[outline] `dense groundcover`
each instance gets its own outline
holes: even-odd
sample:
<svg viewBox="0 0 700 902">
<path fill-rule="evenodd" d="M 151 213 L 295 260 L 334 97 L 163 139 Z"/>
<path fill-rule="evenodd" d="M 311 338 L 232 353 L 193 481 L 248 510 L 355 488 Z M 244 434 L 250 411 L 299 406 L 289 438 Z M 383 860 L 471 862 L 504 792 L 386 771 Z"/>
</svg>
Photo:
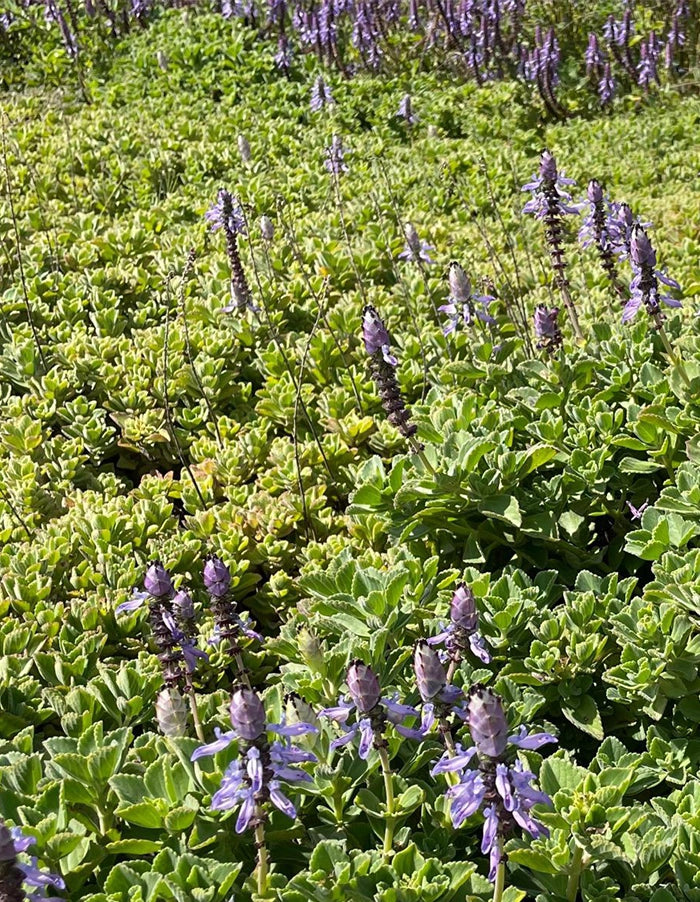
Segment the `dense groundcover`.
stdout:
<svg viewBox="0 0 700 902">
<path fill-rule="evenodd" d="M 459 69 L 437 13 L 435 54 L 411 34 L 389 37 L 390 59 L 349 76 L 353 40 L 342 68 L 301 49 L 286 75 L 274 65 L 275 40 L 255 22 L 193 8 L 168 10 L 111 37 L 107 25 L 71 60 L 50 3 L 47 22 L 15 15 L 5 34 L 0 286 L 0 809 L 0 900 L 54 898 L 95 902 L 228 902 L 538 900 L 700 901 L 700 310 L 700 104 L 695 70 L 641 89 L 632 83 L 601 111 L 573 64 L 563 68 L 554 110 L 538 86 L 510 75 L 475 79 Z M 591 178 L 603 185 L 599 228 L 586 195 Z M 557 21 L 562 46 L 575 3 Z M 647 29 L 655 22 L 650 3 L 636 12 Z M 29 862 L 54 877 L 45 887 Z M 622 10 L 601 2 L 598 19 Z"/>
</svg>

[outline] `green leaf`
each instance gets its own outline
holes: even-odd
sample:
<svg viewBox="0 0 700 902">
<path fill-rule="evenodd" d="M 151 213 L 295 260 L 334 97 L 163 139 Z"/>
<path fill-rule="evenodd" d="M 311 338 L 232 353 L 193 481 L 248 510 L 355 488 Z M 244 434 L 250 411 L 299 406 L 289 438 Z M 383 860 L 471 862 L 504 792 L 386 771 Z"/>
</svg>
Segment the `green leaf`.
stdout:
<svg viewBox="0 0 700 902">
<path fill-rule="evenodd" d="M 520 526 L 522 522 L 522 518 L 519 505 L 516 497 L 508 495 L 500 495 L 485 499 L 479 503 L 478 508 L 480 512 L 486 516 L 501 520 L 515 526 Z"/>
<path fill-rule="evenodd" d="M 554 756 L 548 757 L 542 762 L 539 775 L 539 781 L 542 788 L 548 795 L 553 796 L 561 790 L 577 790 L 582 783 L 588 772 L 585 768 L 579 766 L 572 762 L 568 757 L 564 757 L 560 751 Z"/>
<path fill-rule="evenodd" d="M 562 701 L 562 712 L 572 724 L 600 741 L 605 737 L 601 718 L 595 701 L 589 696 L 579 696 L 577 697 L 568 697 Z"/>
</svg>

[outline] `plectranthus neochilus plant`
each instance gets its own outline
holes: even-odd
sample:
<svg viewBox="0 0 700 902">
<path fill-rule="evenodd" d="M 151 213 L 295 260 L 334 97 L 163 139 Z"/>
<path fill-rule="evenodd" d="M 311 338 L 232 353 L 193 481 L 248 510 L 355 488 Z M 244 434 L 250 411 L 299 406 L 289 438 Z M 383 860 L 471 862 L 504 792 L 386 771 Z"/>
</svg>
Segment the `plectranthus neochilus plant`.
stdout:
<svg viewBox="0 0 700 902">
<path fill-rule="evenodd" d="M 418 455 L 429 472 L 434 473 L 434 469 L 424 453 L 423 447 L 416 439 L 417 426 L 411 422 L 410 415 L 400 391 L 395 370 L 398 365 L 398 360 L 391 352 L 390 339 L 387 329 L 375 308 L 368 304 L 363 311 L 362 335 L 365 349 L 370 359 L 370 369 L 379 393 L 382 405 L 387 415 L 388 422 L 395 426 L 408 442 L 414 452 Z"/>
<path fill-rule="evenodd" d="M 221 752 L 234 741 L 238 741 L 238 755 L 226 769 L 219 789 L 212 797 L 211 807 L 215 810 L 238 810 L 235 831 L 241 833 L 248 829 L 254 829 L 258 854 L 257 875 L 258 891 L 261 896 L 266 893 L 269 873 L 269 859 L 265 836 L 265 823 L 269 817 L 269 802 L 292 819 L 296 818 L 296 807 L 281 789 L 281 783 L 313 782 L 311 776 L 295 765 L 314 762 L 318 761 L 313 753 L 294 746 L 290 739 L 319 731 L 314 725 L 307 723 L 268 723 L 262 701 L 254 690 L 244 687 L 233 692 L 230 707 L 231 730 L 223 733 L 219 728 L 215 729 L 216 740 L 197 748 L 191 756 L 192 761 Z M 278 738 L 270 741 L 267 733 L 274 733 Z"/>
<path fill-rule="evenodd" d="M 443 332 L 446 336 L 461 326 L 470 327 L 478 320 L 490 326 L 495 325 L 495 320 L 488 312 L 488 306 L 494 300 L 494 296 L 477 294 L 472 289 L 471 280 L 461 265 L 454 260 L 450 265 L 448 277 L 450 292 L 448 303 L 439 307 L 439 311 L 448 315 L 448 322 L 443 328 Z"/>
<path fill-rule="evenodd" d="M 445 668 L 437 652 L 426 639 L 419 639 L 414 648 L 414 670 L 418 691 L 422 701 L 421 721 L 419 726 L 412 728 L 397 724 L 397 730 L 408 738 L 422 740 L 430 733 L 436 722 L 438 726 L 438 731 L 449 753 L 455 753 L 455 744 L 452 737 L 453 719 L 463 721 L 467 715 L 464 706 L 464 695 L 461 689 L 449 682 Z"/>
<path fill-rule="evenodd" d="M 359 732 L 360 738 L 358 754 L 361 759 L 366 760 L 373 747 L 379 755 L 385 788 L 386 800 L 386 821 L 383 850 L 385 855 L 390 855 L 393 845 L 395 801 L 393 781 L 385 736 L 388 721 L 395 724 L 409 716 L 416 716 L 418 712 L 412 707 L 400 704 L 393 699 L 382 697 L 379 681 L 373 669 L 360 660 L 354 660 L 347 670 L 346 679 L 350 700 L 341 697 L 338 705 L 320 710 L 320 715 L 334 721 L 342 726 L 344 734 L 331 742 L 331 750 L 347 745 Z M 347 721 L 354 710 L 356 718 L 354 725 L 347 726 Z"/>
<path fill-rule="evenodd" d="M 599 182 L 594 179 L 588 183 L 586 199 L 588 210 L 578 235 L 579 240 L 584 248 L 595 245 L 602 267 L 608 277 L 610 287 L 616 295 L 623 294 L 623 289 L 618 278 L 615 256 L 618 229 L 614 215 L 615 211 L 611 202 L 605 195 Z"/>
<path fill-rule="evenodd" d="M 446 682 L 450 683 L 464 655 L 469 652 L 487 664 L 491 662 L 491 656 L 478 629 L 479 617 L 474 596 L 470 588 L 464 583 L 460 583 L 454 593 L 450 605 L 450 622 L 438 635 L 427 640 L 430 646 L 444 644 L 450 661 L 446 676 Z"/>
<path fill-rule="evenodd" d="M 178 687 L 183 687 L 189 699 L 195 730 L 199 738 L 203 740 L 203 734 L 192 677 L 199 659 L 207 660 L 208 656 L 196 647 L 194 639 L 194 608 L 191 597 L 184 591 L 176 593 L 169 573 L 159 560 L 149 564 L 144 577 L 144 592 L 135 592 L 130 600 L 118 606 L 115 613 L 132 612 L 148 602 L 150 628 L 162 671 L 166 693 L 161 700 L 161 714 L 165 705 L 177 706 Z"/>
<path fill-rule="evenodd" d="M 538 304 L 535 309 L 533 319 L 535 335 L 537 339 L 536 346 L 538 350 L 544 350 L 552 356 L 562 344 L 563 338 L 558 322 L 559 307 L 548 308 L 545 304 Z"/>
<path fill-rule="evenodd" d="M 207 557 L 203 569 L 203 581 L 210 600 L 210 608 L 214 617 L 215 627 L 214 637 L 209 642 L 214 645 L 223 643 L 226 651 L 231 655 L 236 666 L 238 679 L 247 684 L 249 683 L 248 675 L 242 657 L 240 642 L 241 637 L 262 641 L 262 636 L 250 628 L 248 619 L 243 619 L 236 610 L 236 604 L 230 595 L 231 579 L 230 568 L 217 556 L 212 554 Z"/>
<path fill-rule="evenodd" d="M 32 856 L 29 864 L 19 860 L 18 856 L 26 852 L 36 841 L 34 837 L 24 835 L 19 827 L 9 828 L 0 821 L 0 902 L 61 902 L 65 900 L 55 896 L 47 897 L 44 892 L 52 886 L 60 890 L 65 889 L 65 883 L 60 876 L 43 871 L 37 867 L 37 858 Z"/>
<path fill-rule="evenodd" d="M 232 303 L 223 308 L 224 313 L 242 309 L 250 309 L 255 313 L 258 308 L 254 305 L 238 247 L 238 236 L 246 234 L 246 219 L 239 201 L 228 190 L 221 188 L 218 193 L 217 200 L 204 216 L 209 223 L 212 232 L 222 229 L 225 237 L 227 254 L 231 271 L 231 291 Z"/>
<path fill-rule="evenodd" d="M 571 195 L 559 188 L 575 185 L 575 181 L 567 178 L 558 172 L 555 156 L 545 149 L 541 155 L 538 175 L 530 182 L 523 186 L 522 190 L 532 192 L 533 196 L 522 209 L 524 213 L 532 214 L 544 223 L 545 235 L 555 276 L 555 282 L 560 292 L 575 334 L 578 341 L 583 341 L 583 334 L 580 327 L 575 306 L 571 297 L 567 275 L 563 244 L 565 232 L 564 225 L 564 216 L 568 214 L 578 215 L 579 211 L 572 203 Z"/>
<path fill-rule="evenodd" d="M 501 699 L 491 689 L 476 683 L 469 691 L 467 706 L 467 721 L 473 745 L 470 749 L 459 748 L 456 754 L 446 753 L 433 768 L 432 774 L 451 772 L 460 774 L 459 783 L 448 788 L 446 794 L 451 803 L 451 818 L 456 829 L 481 808 L 485 817 L 481 849 L 484 854 L 489 854 L 489 879 L 495 883 L 493 901 L 500 902 L 504 890 L 506 857 L 503 847 L 506 838 L 518 825 L 535 838 L 549 835 L 547 829 L 532 817 L 532 808 L 537 804 L 551 804 L 549 797 L 532 785 L 536 777 L 513 754 L 519 749 L 537 750 L 545 744 L 557 742 L 556 738 L 548 733 L 530 733 L 523 727 L 511 736 Z"/>
<path fill-rule="evenodd" d="M 435 261 L 430 257 L 429 252 L 433 250 L 433 246 L 421 239 L 415 227 L 412 223 L 406 223 L 404 230 L 405 242 L 404 250 L 399 254 L 399 258 L 420 264 L 433 264 Z"/>
</svg>

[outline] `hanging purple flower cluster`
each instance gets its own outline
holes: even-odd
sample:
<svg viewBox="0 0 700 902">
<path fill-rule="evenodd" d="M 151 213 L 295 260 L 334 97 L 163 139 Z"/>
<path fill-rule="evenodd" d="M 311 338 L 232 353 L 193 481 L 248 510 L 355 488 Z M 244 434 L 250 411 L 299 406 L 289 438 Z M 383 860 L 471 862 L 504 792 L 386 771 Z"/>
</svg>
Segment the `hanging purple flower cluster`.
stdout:
<svg viewBox="0 0 700 902">
<path fill-rule="evenodd" d="M 235 828 L 237 833 L 259 826 L 267 817 L 267 801 L 271 803 L 290 818 L 296 818 L 296 807 L 281 789 L 281 783 L 311 782 L 310 775 L 296 766 L 303 763 L 314 763 L 318 760 L 313 753 L 294 747 L 292 738 L 319 731 L 310 723 L 267 723 L 264 707 L 257 693 L 249 688 L 240 688 L 233 693 L 230 706 L 231 730 L 225 733 L 216 727 L 214 741 L 197 748 L 191 756 L 192 762 L 226 749 L 233 741 L 238 741 L 238 755 L 226 769 L 220 787 L 212 798 L 211 807 L 215 810 L 239 810 Z M 268 733 L 272 733 L 281 738 L 269 742 Z"/>
</svg>

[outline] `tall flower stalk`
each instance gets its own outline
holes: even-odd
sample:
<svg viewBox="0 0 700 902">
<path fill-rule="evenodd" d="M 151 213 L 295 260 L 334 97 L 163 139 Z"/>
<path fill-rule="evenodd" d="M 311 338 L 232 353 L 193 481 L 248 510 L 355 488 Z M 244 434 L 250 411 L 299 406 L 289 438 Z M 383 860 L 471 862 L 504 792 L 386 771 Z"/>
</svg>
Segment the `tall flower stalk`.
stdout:
<svg viewBox="0 0 700 902">
<path fill-rule="evenodd" d="M 253 302 L 250 289 L 240 255 L 238 244 L 238 236 L 246 234 L 246 222 L 239 201 L 228 190 L 221 188 L 218 193 L 216 202 L 204 216 L 210 224 L 211 231 L 223 230 L 226 242 L 226 247 L 231 273 L 231 291 L 232 303 L 223 308 L 225 312 L 241 309 L 257 310 Z"/>
<path fill-rule="evenodd" d="M 215 727 L 215 740 L 196 749 L 191 757 L 192 761 L 221 752 L 234 741 L 238 741 L 238 755 L 226 769 L 219 790 L 213 795 L 211 806 L 214 810 L 239 810 L 234 831 L 241 833 L 248 829 L 254 829 L 258 858 L 256 871 L 258 892 L 261 897 L 267 895 L 270 864 L 265 832 L 270 803 L 292 819 L 296 818 L 296 808 L 281 788 L 281 783 L 311 782 L 311 776 L 296 766 L 303 763 L 314 763 L 318 760 L 313 753 L 294 746 L 291 739 L 319 731 L 314 725 L 302 722 L 290 723 L 268 723 L 262 701 L 254 690 L 246 686 L 233 692 L 230 707 L 231 730 L 224 733 Z M 268 733 L 275 734 L 278 738 L 270 741 Z"/>
<path fill-rule="evenodd" d="M 179 688 L 183 687 L 188 697 L 194 725 L 198 738 L 203 741 L 204 735 L 197 705 L 196 694 L 192 680 L 192 675 L 199 659 L 208 659 L 207 654 L 196 647 L 194 639 L 194 609 L 191 598 L 185 591 L 176 593 L 169 573 L 159 560 L 149 564 L 144 577 L 144 591 L 135 591 L 130 599 L 117 607 L 115 614 L 132 612 L 148 602 L 149 620 L 152 635 L 161 667 L 165 689 L 159 698 L 160 707 L 157 712 L 159 723 L 163 720 L 174 732 L 179 715 L 175 713 L 179 706 L 178 698 Z M 187 622 L 186 631 L 181 626 Z"/>
<path fill-rule="evenodd" d="M 370 666 L 359 660 L 355 660 L 350 665 L 346 675 L 349 697 L 341 697 L 337 706 L 323 709 L 319 714 L 341 725 L 344 734 L 330 742 L 333 750 L 349 744 L 358 734 L 360 738 L 358 754 L 362 760 L 368 759 L 372 747 L 377 751 L 380 761 L 385 790 L 386 804 L 383 852 L 388 857 L 393 851 L 393 836 L 396 823 L 396 801 L 393 786 L 393 780 L 385 735 L 388 722 L 397 724 L 408 716 L 416 716 L 418 712 L 412 707 L 399 704 L 395 699 L 383 698 L 378 678 Z M 347 722 L 354 711 L 355 723 L 349 726 Z"/>
<path fill-rule="evenodd" d="M 615 259 L 616 235 L 617 231 L 613 205 L 605 195 L 599 182 L 594 179 L 589 182 L 587 189 L 586 200 L 588 207 L 588 211 L 579 233 L 579 240 L 584 248 L 594 244 L 596 248 L 601 265 L 608 278 L 611 289 L 616 296 L 624 294 L 624 290 L 620 282 Z"/>
<path fill-rule="evenodd" d="M 203 579 L 210 601 L 210 606 L 215 622 L 215 635 L 209 642 L 214 645 L 223 643 L 234 662 L 237 670 L 237 677 L 245 686 L 250 686 L 249 676 L 243 660 L 240 642 L 241 636 L 262 641 L 262 636 L 250 628 L 248 620 L 244 620 L 237 612 L 235 602 L 230 595 L 231 581 L 230 568 L 217 556 L 212 554 L 207 557 L 203 570 Z"/>
<path fill-rule="evenodd" d="M 476 684 L 470 689 L 467 706 L 467 720 L 473 746 L 466 750 L 460 747 L 456 755 L 445 754 L 432 769 L 433 774 L 451 772 L 460 774 L 460 782 L 449 788 L 446 794 L 451 803 L 451 816 L 454 827 L 458 827 L 481 808 L 485 817 L 481 848 L 482 852 L 489 855 L 490 866 L 489 878 L 494 884 L 494 902 L 500 902 L 505 885 L 505 864 L 504 841 L 517 825 L 536 838 L 549 835 L 548 829 L 533 818 L 532 809 L 537 804 L 551 804 L 549 797 L 532 785 L 536 777 L 512 754 L 519 749 L 533 749 L 558 741 L 549 733 L 530 734 L 523 726 L 517 733 L 511 735 L 500 697 L 484 685 Z"/>
<path fill-rule="evenodd" d="M 395 426 L 408 442 L 414 452 L 419 455 L 429 471 L 434 473 L 434 469 L 425 456 L 421 445 L 416 439 L 417 427 L 411 420 L 410 413 L 401 394 L 396 376 L 397 358 L 391 353 L 390 338 L 385 325 L 375 308 L 371 305 L 366 305 L 363 314 L 362 335 L 366 351 L 369 356 L 372 375 L 380 395 L 381 402 L 390 423 Z"/>
<path fill-rule="evenodd" d="M 570 287 L 566 272 L 567 265 L 564 253 L 563 244 L 565 231 L 564 224 L 564 216 L 570 214 L 578 214 L 578 208 L 573 206 L 571 196 L 560 188 L 576 184 L 574 180 L 566 178 L 558 172 L 555 157 L 546 149 L 541 155 L 538 175 L 521 190 L 533 192 L 533 196 L 524 207 L 522 212 L 532 214 L 544 224 L 546 239 L 555 276 L 555 282 L 559 290 L 577 340 L 583 343 L 584 337 L 579 324 L 577 313 L 570 291 Z"/>
</svg>

